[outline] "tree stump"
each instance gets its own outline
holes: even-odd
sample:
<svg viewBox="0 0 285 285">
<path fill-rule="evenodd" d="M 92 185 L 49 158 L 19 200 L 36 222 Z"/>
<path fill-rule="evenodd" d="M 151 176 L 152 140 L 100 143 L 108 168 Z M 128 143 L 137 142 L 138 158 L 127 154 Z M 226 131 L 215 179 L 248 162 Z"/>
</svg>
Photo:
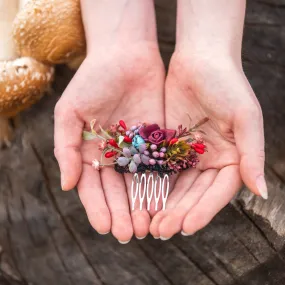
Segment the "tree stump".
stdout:
<svg viewBox="0 0 285 285">
<path fill-rule="evenodd" d="M 191 237 L 176 236 L 167 242 L 148 237 L 141 241 L 134 239 L 127 245 L 122 246 L 110 235 L 101 237 L 90 226 L 75 190 L 68 193 L 61 191 L 58 165 L 53 155 L 53 107 L 73 75 L 66 67 L 58 67 L 53 94 L 46 97 L 27 111 L 21 114 L 21 124 L 16 133 L 16 138 L 11 148 L 0 152 L 0 285 L 70 285 L 75 284 L 94 285 L 144 285 L 149 284 L 174 285 L 285 285 L 285 193 L 284 189 L 285 165 L 284 131 L 285 115 L 285 51 L 285 0 L 253 0 L 248 1 L 243 58 L 245 71 L 262 106 L 264 114 L 266 142 L 266 171 L 270 195 L 267 201 L 252 195 L 245 189 L 225 208 L 221 211 L 207 227 Z M 160 47 L 167 67 L 175 42 L 175 2 L 171 0 L 156 0 L 156 6 Z"/>
</svg>

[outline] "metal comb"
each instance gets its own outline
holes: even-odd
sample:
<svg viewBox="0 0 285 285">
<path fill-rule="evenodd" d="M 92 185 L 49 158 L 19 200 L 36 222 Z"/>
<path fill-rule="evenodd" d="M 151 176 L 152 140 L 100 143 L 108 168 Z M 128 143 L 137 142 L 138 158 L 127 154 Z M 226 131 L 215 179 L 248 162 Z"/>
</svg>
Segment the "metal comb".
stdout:
<svg viewBox="0 0 285 285">
<path fill-rule="evenodd" d="M 143 204 L 146 198 L 147 205 L 147 209 L 149 212 L 152 201 L 154 200 L 155 206 L 155 210 L 158 211 L 158 204 L 161 197 L 162 203 L 162 210 L 165 210 L 166 206 L 166 202 L 168 197 L 170 184 L 169 181 L 169 175 L 164 173 L 164 177 L 160 177 L 156 172 L 147 174 L 145 173 L 141 174 L 135 173 L 133 176 L 131 188 L 131 199 L 132 205 L 131 207 L 134 211 L 137 198 L 139 201 L 139 210 L 143 210 Z"/>
</svg>

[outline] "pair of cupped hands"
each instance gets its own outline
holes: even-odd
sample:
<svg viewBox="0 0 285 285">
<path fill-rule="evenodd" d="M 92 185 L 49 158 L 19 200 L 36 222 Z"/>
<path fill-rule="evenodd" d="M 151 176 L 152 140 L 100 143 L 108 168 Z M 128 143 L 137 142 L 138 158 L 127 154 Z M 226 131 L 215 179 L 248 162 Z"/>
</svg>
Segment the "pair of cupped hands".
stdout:
<svg viewBox="0 0 285 285">
<path fill-rule="evenodd" d="M 180 232 L 184 235 L 190 235 L 205 227 L 221 209 L 226 206 L 239 190 L 243 181 L 252 192 L 267 199 L 267 191 L 264 175 L 264 142 L 262 113 L 258 101 L 243 72 L 241 59 L 208 47 L 199 53 L 191 54 L 191 47 L 183 46 L 176 49 L 171 59 L 167 77 L 157 44 L 140 42 L 131 46 L 98 48 L 90 52 L 70 83 L 55 108 L 55 155 L 59 163 L 63 190 L 69 190 L 77 186 L 79 196 L 92 226 L 100 234 L 112 233 L 119 242 L 127 243 L 134 235 L 140 239 L 151 233 L 154 238 L 168 239 Z M 166 210 L 139 210 L 138 204 L 133 212 L 130 208 L 132 174 L 121 175 L 110 166 L 97 171 L 92 167 L 92 160 L 100 157 L 98 142 L 82 141 L 82 131 L 89 128 L 90 120 L 96 119 L 104 128 L 122 119 L 130 126 L 138 122 L 156 123 L 166 128 L 176 128 L 181 124 L 189 126 L 188 114 L 192 117 L 193 124 L 206 117 L 210 120 L 202 127 L 208 152 L 201 156 L 197 167 L 172 176 L 170 183 L 171 192 L 167 201 Z"/>
</svg>

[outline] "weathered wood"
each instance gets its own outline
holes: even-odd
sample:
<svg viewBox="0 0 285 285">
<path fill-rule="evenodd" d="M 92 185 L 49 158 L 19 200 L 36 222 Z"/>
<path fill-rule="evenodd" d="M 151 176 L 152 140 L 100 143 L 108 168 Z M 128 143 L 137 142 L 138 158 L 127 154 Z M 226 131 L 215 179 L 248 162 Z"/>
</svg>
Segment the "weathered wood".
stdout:
<svg viewBox="0 0 285 285">
<path fill-rule="evenodd" d="M 285 284 L 285 199 L 284 195 L 285 153 L 284 142 L 285 102 L 284 89 L 285 55 L 284 51 L 285 41 L 285 0 L 253 0 L 248 2 L 243 56 L 245 71 L 260 101 L 264 112 L 267 156 L 266 171 L 269 184 L 270 196 L 268 201 L 255 197 L 245 190 L 240 193 L 233 202 L 217 215 L 210 225 L 192 237 L 184 237 L 179 235 L 167 242 L 155 240 L 150 237 L 140 241 L 133 239 L 128 245 L 122 246 L 111 235 L 99 236 L 89 225 L 84 210 L 79 201 L 76 191 L 65 193 L 60 190 L 59 171 L 53 152 L 53 107 L 73 74 L 66 67 L 57 68 L 57 80 L 54 86 L 54 94 L 47 96 L 35 106 L 21 115 L 21 126 L 17 129 L 15 141 L 10 149 L 0 152 L 0 285 L 93 284 L 119 284 L 206 285 L 278 285 Z M 156 0 L 156 6 L 160 47 L 167 67 L 175 42 L 175 0 Z"/>
</svg>

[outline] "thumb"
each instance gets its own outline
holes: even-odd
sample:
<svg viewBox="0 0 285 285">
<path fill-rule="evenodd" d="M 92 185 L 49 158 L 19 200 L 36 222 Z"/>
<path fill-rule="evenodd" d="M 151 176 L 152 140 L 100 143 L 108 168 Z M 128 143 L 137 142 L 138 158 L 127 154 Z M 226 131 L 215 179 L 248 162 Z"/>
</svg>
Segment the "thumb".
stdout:
<svg viewBox="0 0 285 285">
<path fill-rule="evenodd" d="M 265 160 L 264 145 L 264 140 L 263 121 L 262 112 L 259 104 L 252 103 L 252 108 L 249 103 L 245 108 L 239 111 L 235 119 L 234 126 L 235 139 L 237 147 L 241 157 L 240 166 L 241 177 L 248 188 L 254 193 L 261 196 L 265 199 L 268 199 L 268 194 L 266 182 L 264 176 L 264 164 Z"/>
<path fill-rule="evenodd" d="M 59 101 L 56 106 L 55 111 L 55 134 L 54 141 L 55 147 L 54 152 L 57 160 L 59 164 L 61 175 L 61 182 L 62 190 L 70 190 L 76 186 L 79 180 L 82 170 L 82 160 L 80 150 L 82 139 L 82 132 L 84 124 L 77 116 L 75 112 L 69 109 L 66 105 Z"/>
</svg>

